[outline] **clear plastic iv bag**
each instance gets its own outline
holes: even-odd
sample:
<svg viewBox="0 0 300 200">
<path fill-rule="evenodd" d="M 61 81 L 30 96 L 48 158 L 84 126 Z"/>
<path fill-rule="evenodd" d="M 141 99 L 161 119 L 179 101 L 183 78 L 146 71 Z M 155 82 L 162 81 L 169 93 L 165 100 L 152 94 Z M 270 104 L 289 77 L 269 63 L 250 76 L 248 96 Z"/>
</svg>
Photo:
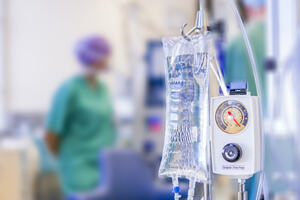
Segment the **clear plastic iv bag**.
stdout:
<svg viewBox="0 0 300 200">
<path fill-rule="evenodd" d="M 209 157 L 208 134 L 209 119 L 208 115 L 209 109 L 209 72 L 211 39 L 207 36 L 194 36 L 190 42 L 182 37 L 174 38 L 167 38 L 163 39 L 163 43 L 165 56 L 167 99 L 166 97 L 167 105 L 164 148 L 159 173 L 159 177 L 169 177 L 173 179 L 173 184 L 178 184 L 178 178 L 185 178 L 190 180 L 190 187 L 194 187 L 195 182 L 208 182 L 210 177 L 209 167 L 210 163 Z"/>
</svg>

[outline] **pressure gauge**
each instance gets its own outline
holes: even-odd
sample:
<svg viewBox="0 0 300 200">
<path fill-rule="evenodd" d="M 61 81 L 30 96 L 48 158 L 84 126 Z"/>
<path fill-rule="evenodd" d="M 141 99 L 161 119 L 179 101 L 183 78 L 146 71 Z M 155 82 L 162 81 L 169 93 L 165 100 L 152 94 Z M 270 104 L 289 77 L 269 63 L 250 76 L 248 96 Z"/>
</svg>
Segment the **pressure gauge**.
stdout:
<svg viewBox="0 0 300 200">
<path fill-rule="evenodd" d="M 211 143 L 213 171 L 216 174 L 227 175 L 231 178 L 235 178 L 246 179 L 250 177 L 254 174 L 262 170 L 262 129 L 261 124 L 262 122 L 260 114 L 260 100 L 258 96 L 242 95 L 230 95 L 226 96 L 222 96 L 212 97 L 210 110 L 212 114 L 210 115 L 211 133 Z"/>
<path fill-rule="evenodd" d="M 215 115 L 215 119 L 218 126 L 223 132 L 230 134 L 236 134 L 242 131 L 247 126 L 248 122 L 248 112 L 245 106 L 240 102 L 236 100 L 229 100 L 225 101 L 218 107 Z"/>
</svg>

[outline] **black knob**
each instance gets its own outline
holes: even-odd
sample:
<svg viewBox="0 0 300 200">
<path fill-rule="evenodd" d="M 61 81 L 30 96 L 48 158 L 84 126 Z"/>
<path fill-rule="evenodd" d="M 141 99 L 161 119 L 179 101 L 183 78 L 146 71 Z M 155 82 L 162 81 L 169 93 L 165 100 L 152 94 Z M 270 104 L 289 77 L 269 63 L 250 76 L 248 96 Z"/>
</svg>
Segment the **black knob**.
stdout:
<svg viewBox="0 0 300 200">
<path fill-rule="evenodd" d="M 222 155 L 225 160 L 229 162 L 234 162 L 238 161 L 241 157 L 242 156 L 242 152 L 240 147 L 239 145 L 230 143 L 230 144 L 225 145 L 223 148 L 223 150 Z"/>
</svg>

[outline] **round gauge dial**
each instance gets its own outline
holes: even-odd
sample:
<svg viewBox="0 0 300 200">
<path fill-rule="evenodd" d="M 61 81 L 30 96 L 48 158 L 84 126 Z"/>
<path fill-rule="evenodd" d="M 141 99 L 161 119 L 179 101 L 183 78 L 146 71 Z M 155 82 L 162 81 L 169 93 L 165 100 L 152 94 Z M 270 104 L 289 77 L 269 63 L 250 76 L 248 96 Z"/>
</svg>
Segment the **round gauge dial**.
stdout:
<svg viewBox="0 0 300 200">
<path fill-rule="evenodd" d="M 248 112 L 246 108 L 241 102 L 234 100 L 230 100 L 223 102 L 218 108 L 216 112 L 215 119 L 218 126 L 221 130 L 229 134 L 236 134 L 240 132 L 247 126 L 248 122 Z"/>
</svg>

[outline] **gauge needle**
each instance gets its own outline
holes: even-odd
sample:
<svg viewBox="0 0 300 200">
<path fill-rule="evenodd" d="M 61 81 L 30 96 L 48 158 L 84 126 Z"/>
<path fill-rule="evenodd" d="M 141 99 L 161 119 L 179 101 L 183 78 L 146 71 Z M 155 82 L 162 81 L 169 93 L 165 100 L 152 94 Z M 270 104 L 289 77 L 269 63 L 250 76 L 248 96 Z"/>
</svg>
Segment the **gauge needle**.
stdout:
<svg viewBox="0 0 300 200">
<path fill-rule="evenodd" d="M 235 123 L 240 127 L 240 125 L 232 115 L 232 114 L 229 110 L 228 112 L 229 116 L 232 116 Z"/>
</svg>

